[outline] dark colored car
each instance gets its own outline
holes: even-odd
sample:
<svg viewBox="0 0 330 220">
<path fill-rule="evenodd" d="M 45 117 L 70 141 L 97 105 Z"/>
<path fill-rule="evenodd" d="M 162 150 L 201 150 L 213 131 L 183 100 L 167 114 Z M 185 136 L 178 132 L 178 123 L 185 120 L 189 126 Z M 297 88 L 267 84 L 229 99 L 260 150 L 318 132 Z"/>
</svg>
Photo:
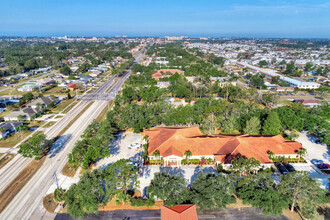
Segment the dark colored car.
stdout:
<svg viewBox="0 0 330 220">
<path fill-rule="evenodd" d="M 289 172 L 295 172 L 296 171 L 294 167 L 290 164 L 289 163 L 285 163 L 284 165 L 287 169 Z"/>
<path fill-rule="evenodd" d="M 322 163 L 317 165 L 319 167 L 317 168 L 324 169 L 329 169 L 330 167 L 330 165 L 325 163 Z"/>
<path fill-rule="evenodd" d="M 282 174 L 288 174 L 289 172 L 283 164 L 278 164 L 277 167 Z"/>
</svg>

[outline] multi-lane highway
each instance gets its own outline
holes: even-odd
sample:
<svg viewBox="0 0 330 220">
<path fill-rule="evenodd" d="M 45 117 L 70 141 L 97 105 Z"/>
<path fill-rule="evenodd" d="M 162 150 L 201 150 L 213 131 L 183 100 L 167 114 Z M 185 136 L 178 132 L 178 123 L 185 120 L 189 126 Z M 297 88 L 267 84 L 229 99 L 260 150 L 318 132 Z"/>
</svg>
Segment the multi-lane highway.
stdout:
<svg viewBox="0 0 330 220">
<path fill-rule="evenodd" d="M 61 171 L 67 160 L 67 156 L 73 148 L 75 143 L 80 137 L 86 128 L 102 111 L 106 107 L 108 103 L 107 101 L 102 101 L 95 98 L 89 100 L 95 100 L 93 104 L 74 122 L 54 144 L 41 167 L 7 206 L 0 215 L 0 219 L 42 219 L 46 212 L 42 205 L 42 200 L 53 181 L 53 174 Z M 50 129 L 46 134 L 48 138 L 54 137 L 78 114 L 87 106 L 90 101 L 86 101 L 82 100 L 63 118 Z M 129 76 L 131 69 L 130 69 L 110 88 L 113 83 L 115 76 L 111 77 L 93 93 L 110 97 L 108 100 L 114 99 L 116 94 L 120 89 L 124 82 Z M 10 164 L 17 168 L 16 162 L 22 160 L 21 165 L 25 167 L 29 160 L 21 157 L 14 162 Z M 135 58 L 137 63 L 141 60 L 144 54 L 138 54 Z M 2 186 L 2 180 L 7 176 L 6 172 L 3 172 L 3 178 L 0 172 L 0 182 Z M 6 181 L 6 185 L 10 183 L 10 181 Z M 18 173 L 11 173 L 17 176 Z"/>
</svg>

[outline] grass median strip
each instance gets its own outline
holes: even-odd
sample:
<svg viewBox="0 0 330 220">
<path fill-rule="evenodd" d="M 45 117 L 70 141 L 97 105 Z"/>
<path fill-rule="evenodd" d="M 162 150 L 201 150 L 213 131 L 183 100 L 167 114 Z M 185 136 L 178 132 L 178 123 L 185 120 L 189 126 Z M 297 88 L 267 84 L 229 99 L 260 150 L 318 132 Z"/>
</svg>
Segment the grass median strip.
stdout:
<svg viewBox="0 0 330 220">
<path fill-rule="evenodd" d="M 66 127 L 62 129 L 62 131 L 56 136 L 58 137 L 62 136 L 67 129 L 83 114 L 94 102 L 95 101 L 91 101 L 85 108 L 70 121 L 70 123 L 68 123 Z"/>
<path fill-rule="evenodd" d="M 7 154 L 7 155 L 3 157 L 0 161 L 0 169 L 6 165 L 9 161 L 13 159 L 15 155 L 13 154 Z M 0 155 L 1 157 L 3 154 Z"/>
<path fill-rule="evenodd" d="M 104 120 L 108 111 L 110 110 L 113 105 L 113 101 L 110 101 L 105 107 L 96 119 L 97 122 L 100 123 Z"/>
<path fill-rule="evenodd" d="M 21 172 L 19 174 L 8 186 L 0 195 L 0 211 L 1 213 L 4 209 L 21 189 L 26 183 L 36 172 L 41 166 L 43 163 L 46 157 L 41 158 L 43 159 L 37 161 L 35 160 L 29 163 L 29 165 Z"/>
</svg>

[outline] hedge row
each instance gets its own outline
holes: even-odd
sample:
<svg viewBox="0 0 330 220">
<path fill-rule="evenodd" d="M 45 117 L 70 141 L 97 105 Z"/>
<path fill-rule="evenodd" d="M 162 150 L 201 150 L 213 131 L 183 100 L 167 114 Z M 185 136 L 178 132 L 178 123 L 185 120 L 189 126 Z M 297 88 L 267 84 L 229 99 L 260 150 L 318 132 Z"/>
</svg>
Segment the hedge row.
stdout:
<svg viewBox="0 0 330 220">
<path fill-rule="evenodd" d="M 134 198 L 133 197 L 130 201 L 130 205 L 133 206 L 144 207 L 142 206 L 148 207 L 153 206 L 155 204 L 154 200 L 150 199 Z"/>
</svg>

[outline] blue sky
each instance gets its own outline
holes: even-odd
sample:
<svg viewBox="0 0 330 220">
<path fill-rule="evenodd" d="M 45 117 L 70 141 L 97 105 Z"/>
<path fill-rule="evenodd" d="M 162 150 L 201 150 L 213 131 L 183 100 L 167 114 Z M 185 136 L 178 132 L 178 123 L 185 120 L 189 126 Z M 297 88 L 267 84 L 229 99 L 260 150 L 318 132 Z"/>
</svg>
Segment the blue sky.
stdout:
<svg viewBox="0 0 330 220">
<path fill-rule="evenodd" d="M 315 37 L 330 38 L 330 0 L 324 0 L 194 0 L 72 0 L 2 0 L 0 6 L 0 35 L 19 36 L 112 36 L 117 35 L 140 36 L 160 36 L 171 35 L 229 37 Z"/>
</svg>

